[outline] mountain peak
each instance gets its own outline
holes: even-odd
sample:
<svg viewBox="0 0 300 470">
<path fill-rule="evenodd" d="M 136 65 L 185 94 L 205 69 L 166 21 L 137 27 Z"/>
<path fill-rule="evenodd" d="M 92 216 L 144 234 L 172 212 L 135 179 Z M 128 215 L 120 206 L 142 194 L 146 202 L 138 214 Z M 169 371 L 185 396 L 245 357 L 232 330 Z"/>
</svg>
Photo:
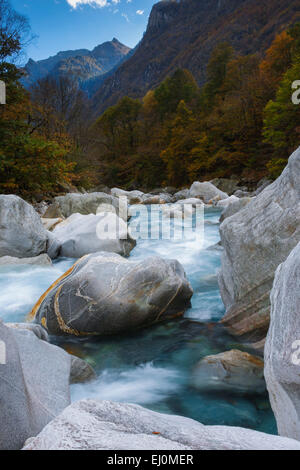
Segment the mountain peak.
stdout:
<svg viewBox="0 0 300 470">
<path fill-rule="evenodd" d="M 128 54 L 131 49 L 123 44 L 115 38 L 97 46 L 91 51 L 87 49 L 60 51 L 55 55 L 43 60 L 35 61 L 30 58 L 25 67 L 25 71 L 27 75 L 23 80 L 23 84 L 28 88 L 39 79 L 49 76 L 58 77 L 64 75 L 72 76 L 80 82 L 101 76 L 107 73 L 114 67 Z"/>
</svg>

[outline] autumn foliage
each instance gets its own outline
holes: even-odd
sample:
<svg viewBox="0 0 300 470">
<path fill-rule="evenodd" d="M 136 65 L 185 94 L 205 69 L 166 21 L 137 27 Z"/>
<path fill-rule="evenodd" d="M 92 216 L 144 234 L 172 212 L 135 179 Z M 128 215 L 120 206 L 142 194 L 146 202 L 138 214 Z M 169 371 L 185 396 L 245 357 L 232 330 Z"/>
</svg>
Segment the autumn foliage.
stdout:
<svg viewBox="0 0 300 470">
<path fill-rule="evenodd" d="M 142 101 L 125 97 L 116 105 L 108 109 L 96 122 L 90 130 L 92 145 L 91 151 L 100 165 L 100 178 L 109 184 L 131 187 L 151 187 L 164 184 L 180 187 L 189 184 L 196 179 L 204 180 L 235 175 L 248 179 L 257 180 L 264 176 L 276 177 L 286 163 L 288 155 L 299 145 L 300 107 L 291 102 L 293 80 L 300 79 L 300 27 L 297 25 L 277 36 L 263 59 L 257 55 L 237 56 L 229 43 L 219 44 L 212 54 L 207 71 L 207 83 L 201 90 L 188 70 L 179 70 L 169 77 L 157 88 L 148 92 Z"/>
</svg>

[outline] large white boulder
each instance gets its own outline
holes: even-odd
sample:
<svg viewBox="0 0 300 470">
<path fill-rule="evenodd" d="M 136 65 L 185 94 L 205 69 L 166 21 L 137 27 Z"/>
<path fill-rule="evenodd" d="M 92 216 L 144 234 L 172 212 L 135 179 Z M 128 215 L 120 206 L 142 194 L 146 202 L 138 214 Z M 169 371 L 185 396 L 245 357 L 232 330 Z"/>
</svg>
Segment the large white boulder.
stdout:
<svg viewBox="0 0 300 470">
<path fill-rule="evenodd" d="M 24 450 L 108 450 L 112 451 L 133 450 L 176 450 L 180 451 L 193 450 L 300 450 L 300 442 L 290 439 L 266 434 L 247 429 L 223 426 L 205 426 L 198 422 L 184 417 L 157 413 L 136 405 L 115 403 L 106 401 L 83 400 L 69 406 L 63 413 L 46 426 L 36 438 L 29 439 L 24 446 Z"/>
<path fill-rule="evenodd" d="M 157 258 L 148 258 L 142 261 L 130 261 L 116 254 L 100 252 L 82 258 L 68 271 L 52 285 L 36 304 L 29 317 L 44 326 L 50 334 L 79 336 L 94 335 L 110 335 L 136 331 L 137 329 L 182 315 L 190 305 L 190 299 L 193 293 L 182 266 L 176 261 Z"/>
<path fill-rule="evenodd" d="M 71 357 L 63 350 L 40 339 L 31 331 L 21 328 L 9 328 L 0 321 L 0 446 L 0 450 L 20 449 L 27 438 L 37 435 L 49 422 L 70 404 L 69 384 L 71 368 Z"/>
<path fill-rule="evenodd" d="M 219 279 L 222 298 L 226 308 L 226 313 L 223 323 L 231 333 L 252 342 L 260 342 L 265 337 L 268 330 L 270 310 L 270 294 L 276 269 L 287 257 L 300 240 L 300 147 L 290 158 L 287 166 L 280 177 L 241 210 L 234 215 L 225 219 L 220 228 L 222 245 L 224 249 L 222 256 L 222 267 Z"/>
<path fill-rule="evenodd" d="M 7 256 L 22 258 L 36 257 L 43 253 L 48 253 L 51 258 L 56 258 L 59 247 L 53 236 L 44 228 L 40 217 L 33 207 L 18 196 L 12 195 L 0 195 L 0 257 Z"/>
<path fill-rule="evenodd" d="M 96 215 L 92 214 L 86 215 L 74 214 L 60 224 L 56 226 L 53 232 L 54 236 L 58 239 L 61 246 L 60 255 L 65 257 L 78 258 L 88 254 L 103 251 L 118 253 L 127 257 L 136 244 L 135 240 L 131 239 L 128 229 L 127 223 L 115 214 L 110 212 L 104 212 Z"/>
<path fill-rule="evenodd" d="M 67 218 L 73 214 L 78 213 L 83 215 L 96 214 L 100 205 L 105 204 L 110 206 L 115 209 L 117 215 L 123 218 L 124 207 L 121 204 L 121 211 L 119 211 L 120 206 L 120 202 L 118 198 L 101 192 L 95 192 L 93 193 L 87 193 L 83 194 L 77 193 L 70 193 L 63 196 L 59 196 L 55 198 L 53 204 L 50 205 L 43 217 L 46 218 L 60 218 L 62 217 Z"/>
<path fill-rule="evenodd" d="M 197 197 L 201 199 L 204 203 L 208 203 L 213 200 L 217 201 L 220 200 L 226 199 L 229 197 L 228 194 L 220 190 L 211 183 L 209 182 L 194 182 L 191 187 L 189 192 L 189 196 L 190 198 Z"/>
<path fill-rule="evenodd" d="M 265 376 L 271 403 L 277 422 L 279 435 L 291 437 L 300 441 L 300 242 L 286 260 L 277 270 L 271 296 L 271 321 L 265 347 Z"/>
</svg>

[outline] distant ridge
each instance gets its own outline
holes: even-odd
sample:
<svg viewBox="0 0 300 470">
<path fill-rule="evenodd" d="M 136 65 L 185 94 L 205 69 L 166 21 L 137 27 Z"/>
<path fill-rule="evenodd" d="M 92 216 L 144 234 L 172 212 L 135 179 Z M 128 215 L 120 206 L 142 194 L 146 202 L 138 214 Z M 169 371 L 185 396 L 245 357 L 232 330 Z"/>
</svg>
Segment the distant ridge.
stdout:
<svg viewBox="0 0 300 470">
<path fill-rule="evenodd" d="M 56 55 L 43 60 L 35 61 L 30 58 L 24 69 L 26 75 L 23 80 L 24 86 L 28 88 L 38 80 L 47 76 L 59 77 L 68 75 L 78 80 L 82 87 L 89 91 L 88 84 L 89 80 L 97 79 L 111 70 L 125 58 L 131 49 L 118 41 L 115 37 L 114 39 L 97 46 L 91 51 L 84 49 L 64 51 L 60 52 Z"/>
</svg>

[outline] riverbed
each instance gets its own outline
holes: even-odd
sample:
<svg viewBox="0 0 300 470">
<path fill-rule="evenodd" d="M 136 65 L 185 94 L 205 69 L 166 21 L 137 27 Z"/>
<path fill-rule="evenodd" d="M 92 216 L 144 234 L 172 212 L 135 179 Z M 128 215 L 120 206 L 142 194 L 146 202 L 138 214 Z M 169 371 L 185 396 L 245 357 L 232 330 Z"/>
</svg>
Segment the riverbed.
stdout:
<svg viewBox="0 0 300 470">
<path fill-rule="evenodd" d="M 136 403 L 156 411 L 186 416 L 211 425 L 229 425 L 245 427 L 275 434 L 276 426 L 267 395 L 243 396 L 221 393 L 201 393 L 194 389 L 191 382 L 194 367 L 199 360 L 205 356 L 222 352 L 233 348 L 246 349 L 227 333 L 218 322 L 225 313 L 218 286 L 217 275 L 220 266 L 221 250 L 219 246 L 219 223 L 220 211 L 215 209 L 205 209 L 204 242 L 202 247 L 198 240 L 168 240 L 156 239 L 138 240 L 137 245 L 131 253 L 130 259 L 142 260 L 150 256 L 159 256 L 164 258 L 177 259 L 183 266 L 194 290 L 191 308 L 187 310 L 183 318 L 138 331 L 133 335 L 103 339 L 66 339 L 50 338 L 53 342 L 62 346 L 69 352 L 87 360 L 96 370 L 97 378 L 94 382 L 71 386 L 72 401 L 84 398 L 93 398 L 124 402 Z M 13 267 L 6 266 L 0 268 L 0 316 L 6 322 L 24 322 L 26 316 L 40 296 L 53 282 L 73 264 L 74 260 L 68 259 L 59 259 L 50 267 L 17 266 Z"/>
</svg>

